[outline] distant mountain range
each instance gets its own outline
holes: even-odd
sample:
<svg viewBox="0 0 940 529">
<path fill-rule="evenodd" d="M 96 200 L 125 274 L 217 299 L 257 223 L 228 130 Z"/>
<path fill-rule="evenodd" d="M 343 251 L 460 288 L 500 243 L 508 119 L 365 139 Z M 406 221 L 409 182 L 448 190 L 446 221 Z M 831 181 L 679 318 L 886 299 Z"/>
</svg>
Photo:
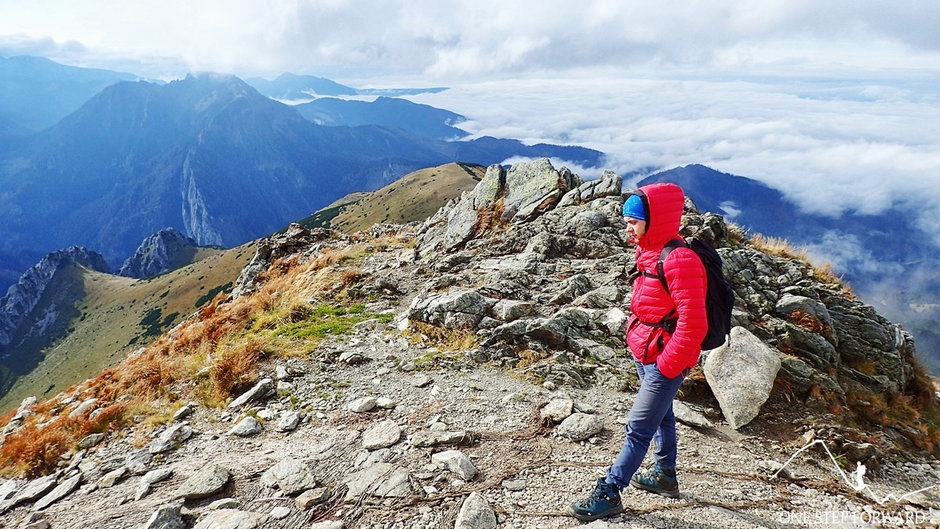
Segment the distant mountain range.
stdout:
<svg viewBox="0 0 940 529">
<path fill-rule="evenodd" d="M 63 65 L 41 57 L 17 56 L 8 58 L 0 58 L 0 142 L 33 133 L 53 125 L 68 114 L 76 110 L 93 96 L 104 88 L 119 81 L 128 81 L 138 79 L 134 74 L 95 69 L 81 68 Z"/>
<path fill-rule="evenodd" d="M 303 117 L 298 109 L 269 99 L 235 76 L 204 74 L 165 84 L 137 81 L 111 84 L 53 126 L 24 138 L 0 152 L 0 254 L 2 290 L 47 252 L 77 244 L 102 253 L 115 270 L 135 250 L 142 239 L 166 227 L 173 227 L 199 244 L 232 247 L 274 231 L 351 192 L 375 190 L 416 169 L 460 160 L 487 166 L 514 156 L 552 156 L 594 168 L 602 163 L 603 153 L 585 148 L 541 144 L 529 146 L 515 140 L 484 138 L 453 143 L 439 138 L 450 134 L 449 124 L 463 117 L 424 105 L 381 99 L 375 103 L 331 102 L 308 108 L 332 126 L 319 125 Z M 73 70 L 60 71 L 66 78 Z"/>
</svg>

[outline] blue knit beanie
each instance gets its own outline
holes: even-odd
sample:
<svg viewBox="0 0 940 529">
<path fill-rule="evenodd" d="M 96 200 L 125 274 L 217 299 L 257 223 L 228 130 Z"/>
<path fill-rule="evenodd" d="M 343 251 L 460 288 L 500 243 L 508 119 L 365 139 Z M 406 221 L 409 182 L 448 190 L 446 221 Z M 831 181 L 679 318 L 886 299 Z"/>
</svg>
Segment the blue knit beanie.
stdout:
<svg viewBox="0 0 940 529">
<path fill-rule="evenodd" d="M 633 194 L 635 195 L 630 195 L 623 205 L 623 216 L 645 221 L 647 218 L 645 209 L 641 196 Z"/>
</svg>

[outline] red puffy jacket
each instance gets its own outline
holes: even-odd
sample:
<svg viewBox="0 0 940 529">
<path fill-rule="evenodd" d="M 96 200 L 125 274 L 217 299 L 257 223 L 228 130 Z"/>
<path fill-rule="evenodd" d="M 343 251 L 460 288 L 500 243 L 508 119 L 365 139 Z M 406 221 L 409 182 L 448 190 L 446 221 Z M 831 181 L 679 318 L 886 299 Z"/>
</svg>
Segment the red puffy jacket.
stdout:
<svg viewBox="0 0 940 529">
<path fill-rule="evenodd" d="M 683 247 L 677 248 L 670 252 L 663 264 L 664 275 L 669 288 L 668 294 L 657 277 L 646 276 L 643 272 L 655 275 L 662 250 L 667 242 L 678 237 L 684 203 L 684 193 L 678 185 L 667 183 L 658 183 L 639 188 L 640 194 L 646 196 L 647 231 L 636 241 L 636 263 L 641 275 L 634 281 L 631 305 L 632 315 L 627 325 L 626 342 L 637 360 L 645 364 L 655 362 L 664 376 L 674 378 L 685 369 L 696 365 L 701 351 L 700 346 L 708 328 L 705 304 L 707 280 L 702 262 L 693 250 Z M 674 309 L 677 319 L 673 333 L 656 324 Z"/>
</svg>

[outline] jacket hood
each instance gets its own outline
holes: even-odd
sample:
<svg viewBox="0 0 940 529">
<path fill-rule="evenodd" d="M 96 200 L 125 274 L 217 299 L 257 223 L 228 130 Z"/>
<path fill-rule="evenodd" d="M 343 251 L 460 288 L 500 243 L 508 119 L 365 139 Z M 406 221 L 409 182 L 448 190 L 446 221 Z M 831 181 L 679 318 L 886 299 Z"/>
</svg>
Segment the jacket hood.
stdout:
<svg viewBox="0 0 940 529">
<path fill-rule="evenodd" d="M 670 240 L 677 236 L 681 225 L 681 220 L 684 207 L 684 193 L 678 185 L 670 183 L 657 183 L 638 188 L 638 194 L 645 198 L 645 203 L 647 214 L 647 229 L 643 236 L 639 238 L 638 243 L 642 248 L 659 250 Z"/>
</svg>

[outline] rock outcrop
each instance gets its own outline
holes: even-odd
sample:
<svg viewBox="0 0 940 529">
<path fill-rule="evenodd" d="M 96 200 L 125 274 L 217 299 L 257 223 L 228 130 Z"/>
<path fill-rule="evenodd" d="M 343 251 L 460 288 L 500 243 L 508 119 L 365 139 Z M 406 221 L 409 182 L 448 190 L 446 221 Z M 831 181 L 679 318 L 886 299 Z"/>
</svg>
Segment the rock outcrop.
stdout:
<svg viewBox="0 0 940 529">
<path fill-rule="evenodd" d="M 73 246 L 66 249 L 53 252 L 44 257 L 35 265 L 25 272 L 0 301 L 0 351 L 9 345 L 16 334 L 28 334 L 38 336 L 45 334 L 46 330 L 57 318 L 63 308 L 53 305 L 45 307 L 45 313 L 34 318 L 29 317 L 40 302 L 41 298 L 58 273 L 70 265 L 78 265 L 95 271 L 108 273 L 109 268 L 103 256 L 86 248 Z M 29 319 L 34 320 L 32 327 L 25 331 L 19 327 Z"/>
<path fill-rule="evenodd" d="M 189 263 L 198 247 L 195 240 L 186 236 L 174 228 L 168 227 L 146 238 L 137 249 L 134 254 L 125 261 L 118 272 L 118 275 L 135 278 L 148 278 L 162 274 L 180 267 Z"/>
</svg>

